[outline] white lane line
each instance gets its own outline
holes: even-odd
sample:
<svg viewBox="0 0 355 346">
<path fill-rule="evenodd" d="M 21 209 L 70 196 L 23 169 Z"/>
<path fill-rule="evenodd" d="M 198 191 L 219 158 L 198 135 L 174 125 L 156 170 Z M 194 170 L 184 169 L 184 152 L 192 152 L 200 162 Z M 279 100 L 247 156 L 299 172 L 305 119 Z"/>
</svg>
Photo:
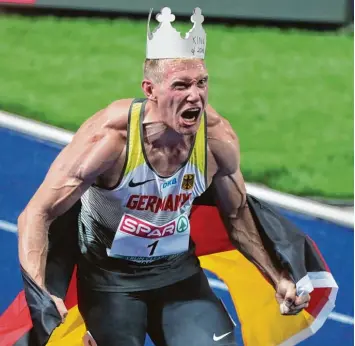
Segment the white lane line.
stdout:
<svg viewBox="0 0 355 346">
<path fill-rule="evenodd" d="M 325 220 L 353 229 L 354 227 L 354 215 L 353 211 L 348 211 L 338 207 L 329 206 L 325 204 L 273 190 L 256 184 L 246 183 L 247 192 L 264 201 L 279 207 L 289 210 Z M 32 136 L 64 145 L 68 144 L 73 139 L 73 132 L 65 130 L 6 112 L 0 110 L 0 127 L 2 127 L 28 134 Z"/>
<path fill-rule="evenodd" d="M 329 316 L 329 318 L 335 321 L 346 324 L 353 325 L 354 325 L 354 318 L 350 316 L 335 312 L 331 312 Z"/>
<path fill-rule="evenodd" d="M 18 116 L 2 111 L 0 111 L 0 126 L 6 128 L 16 131 L 45 140 L 57 143 L 61 145 L 67 145 L 72 139 L 73 133 L 69 131 L 42 123 L 34 120 Z"/>
<path fill-rule="evenodd" d="M 335 312 L 331 312 L 327 318 L 341 323 L 352 325 L 354 325 L 354 318 L 350 316 L 343 314 Z M 209 283 L 212 288 L 220 289 L 224 291 L 228 291 L 228 287 L 221 281 L 213 278 L 208 278 Z"/>
<path fill-rule="evenodd" d="M 13 233 L 17 233 L 17 225 L 8 222 L 3 220 L 0 220 L 0 229 L 5 231 Z"/>
<path fill-rule="evenodd" d="M 223 282 L 217 279 L 212 278 L 208 278 L 209 283 L 212 288 L 215 288 L 220 289 L 226 291 L 228 291 L 228 289 L 227 285 Z"/>
</svg>

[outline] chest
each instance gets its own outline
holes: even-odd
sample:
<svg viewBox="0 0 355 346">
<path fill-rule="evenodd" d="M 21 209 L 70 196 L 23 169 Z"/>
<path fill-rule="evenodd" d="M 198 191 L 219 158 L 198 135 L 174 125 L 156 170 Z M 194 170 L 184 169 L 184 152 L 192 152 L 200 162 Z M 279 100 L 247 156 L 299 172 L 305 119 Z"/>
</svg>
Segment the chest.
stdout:
<svg viewBox="0 0 355 346">
<path fill-rule="evenodd" d="M 165 177 L 170 177 L 174 175 L 180 168 L 186 164 L 191 154 L 192 146 L 188 147 L 180 148 L 175 148 L 171 147 L 167 148 L 155 148 L 149 145 L 145 144 L 144 147 L 144 152 L 145 160 L 147 164 L 158 176 Z"/>
<path fill-rule="evenodd" d="M 186 164 L 191 154 L 191 148 L 187 148 L 183 149 L 179 148 L 172 148 L 163 150 L 159 150 L 152 148 L 149 146 L 145 146 L 144 156 L 147 166 L 161 178 L 160 184 L 157 185 L 172 186 L 176 184 L 171 183 L 176 181 L 177 177 L 174 179 L 169 179 Z M 112 167 L 97 179 L 97 185 L 103 188 L 111 188 L 116 186 L 124 170 L 127 157 L 127 148 L 124 148 L 119 158 Z"/>
</svg>

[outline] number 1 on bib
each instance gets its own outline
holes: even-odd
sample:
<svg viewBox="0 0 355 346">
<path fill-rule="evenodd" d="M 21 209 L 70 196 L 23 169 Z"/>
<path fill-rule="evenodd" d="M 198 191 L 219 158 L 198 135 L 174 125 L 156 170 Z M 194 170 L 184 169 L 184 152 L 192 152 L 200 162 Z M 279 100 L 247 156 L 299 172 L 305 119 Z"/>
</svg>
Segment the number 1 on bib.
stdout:
<svg viewBox="0 0 355 346">
<path fill-rule="evenodd" d="M 150 250 L 149 256 L 152 256 L 153 255 L 157 245 L 159 241 L 158 239 L 157 241 L 156 241 L 153 243 L 147 246 L 148 248 L 152 247 L 151 252 Z"/>
</svg>

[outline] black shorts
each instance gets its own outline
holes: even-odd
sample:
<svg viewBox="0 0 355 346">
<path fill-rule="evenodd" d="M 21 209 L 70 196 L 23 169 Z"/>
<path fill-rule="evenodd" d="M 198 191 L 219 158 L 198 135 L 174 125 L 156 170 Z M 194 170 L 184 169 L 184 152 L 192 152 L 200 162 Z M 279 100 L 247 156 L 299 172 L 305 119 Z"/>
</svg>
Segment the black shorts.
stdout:
<svg viewBox="0 0 355 346">
<path fill-rule="evenodd" d="M 234 329 L 235 325 L 221 302 L 213 292 L 202 269 L 200 272 L 184 280 L 169 286 L 152 290 L 135 292 L 111 292 L 95 291 L 86 287 L 78 281 L 78 297 L 79 309 L 87 328 L 95 340 L 98 346 L 143 346 L 147 332 L 156 346 L 207 346 L 236 345 Z"/>
</svg>

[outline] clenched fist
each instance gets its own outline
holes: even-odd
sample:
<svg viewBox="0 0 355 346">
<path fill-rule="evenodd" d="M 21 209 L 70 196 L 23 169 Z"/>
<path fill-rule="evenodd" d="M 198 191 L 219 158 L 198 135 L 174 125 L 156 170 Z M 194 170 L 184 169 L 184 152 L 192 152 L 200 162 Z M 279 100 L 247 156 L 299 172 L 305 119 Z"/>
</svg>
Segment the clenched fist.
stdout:
<svg viewBox="0 0 355 346">
<path fill-rule="evenodd" d="M 280 306 L 281 314 L 286 315 L 295 315 L 299 313 L 303 309 L 308 307 L 310 299 L 310 295 L 307 293 L 297 297 L 296 291 L 296 287 L 293 281 L 284 274 L 276 286 L 276 298 Z"/>
<path fill-rule="evenodd" d="M 62 299 L 57 297 L 53 295 L 50 295 L 53 300 L 60 315 L 62 319 L 62 322 L 63 324 L 68 313 L 68 311 L 65 305 L 63 300 Z"/>
</svg>

